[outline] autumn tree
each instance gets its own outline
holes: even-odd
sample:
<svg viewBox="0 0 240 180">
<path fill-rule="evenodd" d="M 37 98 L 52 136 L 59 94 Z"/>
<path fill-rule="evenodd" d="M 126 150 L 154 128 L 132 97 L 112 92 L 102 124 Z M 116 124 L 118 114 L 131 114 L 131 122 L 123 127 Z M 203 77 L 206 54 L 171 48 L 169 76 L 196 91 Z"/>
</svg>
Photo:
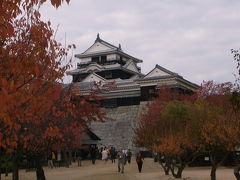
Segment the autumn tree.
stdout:
<svg viewBox="0 0 240 180">
<path fill-rule="evenodd" d="M 88 122 L 92 120 L 99 120 L 104 116 L 100 108 L 95 104 L 88 102 L 87 97 L 83 98 L 77 96 L 78 92 L 73 88 L 64 88 L 61 84 L 65 71 L 69 68 L 69 64 L 61 64 L 62 59 L 66 57 L 68 51 L 74 47 L 74 45 L 63 48 L 54 38 L 54 31 L 51 27 L 51 22 L 42 22 L 39 7 L 48 0 L 4 0 L 0 2 L 0 108 L 0 146 L 4 151 L 12 153 L 13 163 L 13 179 L 18 180 L 18 162 L 24 149 L 35 153 L 40 163 L 41 158 L 46 150 L 54 148 L 68 146 L 72 147 L 77 145 L 73 137 L 79 137 L 83 128 L 86 127 Z M 41 164 L 38 162 L 37 175 L 37 179 L 45 179 Z M 51 0 L 52 6 L 59 7 L 64 1 L 62 0 Z M 95 99 L 92 95 L 90 99 Z"/>
<path fill-rule="evenodd" d="M 195 104 L 193 108 L 191 118 L 198 121 L 200 125 L 200 149 L 203 151 L 208 153 L 212 167 L 210 177 L 211 175 L 211 180 L 216 180 L 216 170 L 219 165 L 221 165 L 229 153 L 235 151 L 240 136 L 239 129 L 239 112 L 234 111 L 234 107 L 231 101 L 232 95 L 232 83 L 225 83 L 217 84 L 211 81 L 208 82 L 204 82 L 198 94 L 198 100 Z"/>
<path fill-rule="evenodd" d="M 163 153 L 165 156 L 165 158 L 169 164 L 172 175 L 176 178 L 182 178 L 182 172 L 186 166 L 186 165 L 190 163 L 198 153 L 197 148 L 197 144 L 198 142 L 195 133 L 193 133 L 194 129 L 191 127 L 192 123 L 190 123 L 189 113 L 189 109 L 192 104 L 177 100 L 169 102 L 165 105 L 165 108 L 161 115 L 161 118 L 158 123 L 158 127 L 162 127 L 159 132 L 158 145 L 155 147 L 156 151 Z"/>
<path fill-rule="evenodd" d="M 160 162 L 166 174 L 171 170 L 172 174 L 177 178 L 181 177 L 182 172 L 186 165 L 191 159 L 192 148 L 195 148 L 193 141 L 189 141 L 195 136 L 188 136 L 189 131 L 192 130 L 188 125 L 188 113 L 187 108 L 194 98 L 192 96 L 181 94 L 175 92 L 170 89 L 161 89 L 157 98 L 151 102 L 148 108 L 148 112 L 144 115 L 140 121 L 140 125 L 135 129 L 135 138 L 137 142 L 142 142 L 142 146 L 147 147 L 159 153 L 161 157 Z"/>
<path fill-rule="evenodd" d="M 60 86 L 58 91 L 55 91 L 56 99 L 45 100 L 44 104 L 41 104 L 40 108 L 44 106 L 43 113 L 38 114 L 40 109 L 36 110 L 29 108 L 30 112 L 34 112 L 35 117 L 30 118 L 35 121 L 30 121 L 24 122 L 25 129 L 24 133 L 20 133 L 20 136 L 24 139 L 24 143 L 19 142 L 17 143 L 22 145 L 24 149 L 34 154 L 35 159 L 37 167 L 37 176 L 41 179 L 44 174 L 41 165 L 41 161 L 46 156 L 48 152 L 60 150 L 65 151 L 71 151 L 69 150 L 80 148 L 81 144 L 81 136 L 85 129 L 88 128 L 88 123 L 95 121 L 103 121 L 105 114 L 97 103 L 91 103 L 87 101 L 89 98 L 97 100 L 92 94 L 88 97 L 82 97 L 78 95 L 73 93 L 73 87 L 70 86 L 63 88 Z M 44 111 L 46 107 L 49 111 Z"/>
<path fill-rule="evenodd" d="M 158 98 L 154 100 L 147 113 L 140 122 L 140 126 L 136 130 L 136 136 L 138 141 L 142 140 L 142 144 L 146 144 L 149 148 L 161 153 L 164 154 L 174 177 L 178 178 L 181 177 L 181 173 L 187 163 L 191 161 L 198 153 L 197 148 L 202 152 L 208 153 L 212 167 L 211 174 L 211 179 L 216 180 L 216 169 L 224 160 L 230 152 L 234 151 L 240 136 L 238 129 L 239 129 L 239 111 L 236 111 L 232 100 L 233 94 L 232 84 L 228 83 L 216 84 L 211 81 L 208 82 L 204 82 L 198 92 L 189 96 L 179 94 L 170 97 L 165 95 L 164 98 Z M 145 141 L 144 137 L 153 141 L 150 141 L 152 146 L 149 146 L 149 142 Z M 173 167 L 177 168 L 176 175 Z M 145 117 L 150 116 L 150 121 Z M 150 132 L 150 134 L 145 135 L 144 133 Z M 157 107 L 156 104 L 160 104 Z"/>
<path fill-rule="evenodd" d="M 162 112 L 164 109 L 164 103 L 162 102 L 168 102 L 172 100 L 173 98 L 171 93 L 169 93 L 169 89 L 161 89 L 158 96 L 152 101 L 147 104 L 144 112 L 142 112 L 141 117 L 141 118 L 138 123 L 136 128 L 134 130 L 135 135 L 134 140 L 135 144 L 140 147 L 143 146 L 147 148 L 152 149 L 156 144 L 158 136 L 158 130 L 159 128 L 155 125 L 157 124 Z"/>
</svg>

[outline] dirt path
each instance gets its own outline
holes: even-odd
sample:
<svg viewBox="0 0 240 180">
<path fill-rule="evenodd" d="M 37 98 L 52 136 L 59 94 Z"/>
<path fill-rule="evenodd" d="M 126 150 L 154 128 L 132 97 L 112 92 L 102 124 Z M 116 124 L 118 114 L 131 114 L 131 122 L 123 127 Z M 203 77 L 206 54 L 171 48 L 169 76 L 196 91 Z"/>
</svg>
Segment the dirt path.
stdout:
<svg viewBox="0 0 240 180">
<path fill-rule="evenodd" d="M 144 161 L 142 174 L 137 172 L 137 166 L 135 162 L 126 165 L 124 174 L 118 173 L 117 170 L 117 163 L 113 164 L 109 161 L 110 162 L 105 163 L 101 161 L 97 161 L 95 165 L 92 165 L 90 161 L 83 161 L 82 166 L 78 168 L 75 163 L 69 168 L 63 168 L 65 167 L 51 169 L 47 168 L 48 167 L 44 168 L 46 177 L 47 180 L 170 180 L 175 179 L 170 176 L 165 176 L 159 164 L 153 162 L 153 159 L 145 159 Z M 203 167 L 199 168 L 186 168 L 184 171 L 183 176 L 185 180 L 210 180 L 209 173 L 210 175 L 210 171 L 209 167 Z M 217 180 L 235 180 L 233 173 L 233 168 L 221 168 L 217 170 Z M 35 172 L 25 172 L 23 169 L 20 173 L 20 180 L 32 180 L 36 179 Z M 2 176 L 2 180 L 11 180 L 11 173 L 8 177 Z"/>
</svg>

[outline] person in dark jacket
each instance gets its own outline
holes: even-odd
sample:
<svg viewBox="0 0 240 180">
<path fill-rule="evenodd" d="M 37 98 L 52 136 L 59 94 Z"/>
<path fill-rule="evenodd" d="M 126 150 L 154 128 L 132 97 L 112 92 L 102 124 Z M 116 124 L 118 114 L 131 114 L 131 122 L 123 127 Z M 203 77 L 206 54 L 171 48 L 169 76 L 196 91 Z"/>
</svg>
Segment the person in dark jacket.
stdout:
<svg viewBox="0 0 240 180">
<path fill-rule="evenodd" d="M 52 152 L 50 151 L 47 158 L 48 162 L 48 166 L 49 168 L 53 168 L 54 167 L 52 157 Z"/>
<path fill-rule="evenodd" d="M 130 165 L 131 161 L 132 153 L 130 149 L 128 149 L 127 152 L 127 160 Z"/>
<path fill-rule="evenodd" d="M 82 166 L 82 151 L 80 148 L 76 153 L 77 160 L 78 166 Z"/>
<path fill-rule="evenodd" d="M 97 153 L 97 149 L 96 145 L 91 145 L 89 150 L 92 162 L 92 164 L 95 164 Z"/>
<path fill-rule="evenodd" d="M 116 151 L 114 147 L 111 147 L 109 151 L 110 151 L 110 156 L 112 163 L 115 163 L 116 155 Z"/>
<path fill-rule="evenodd" d="M 140 174 L 142 170 L 143 160 L 144 159 L 141 153 L 142 152 L 138 152 L 136 155 L 136 160 L 138 167 L 139 172 Z"/>
</svg>

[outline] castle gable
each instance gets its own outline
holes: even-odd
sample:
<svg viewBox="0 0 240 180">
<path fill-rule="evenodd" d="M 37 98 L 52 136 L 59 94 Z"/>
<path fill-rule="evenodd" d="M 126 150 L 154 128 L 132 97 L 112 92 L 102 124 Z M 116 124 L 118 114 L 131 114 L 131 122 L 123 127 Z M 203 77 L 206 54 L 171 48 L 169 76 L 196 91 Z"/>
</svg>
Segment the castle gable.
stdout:
<svg viewBox="0 0 240 180">
<path fill-rule="evenodd" d="M 98 34 L 94 44 L 90 47 L 84 52 L 83 51 L 82 55 L 92 54 L 101 52 L 105 52 L 112 51 L 117 49 L 117 47 L 101 39 L 100 38 L 99 34 Z"/>
<path fill-rule="evenodd" d="M 156 67 L 146 75 L 145 76 L 144 78 L 157 77 L 162 76 L 166 76 L 177 75 L 177 74 L 170 71 L 158 65 L 156 65 Z"/>
<path fill-rule="evenodd" d="M 107 80 L 103 78 L 95 73 L 92 73 L 86 77 L 82 82 L 98 82 L 102 81 L 102 82 Z"/>
<path fill-rule="evenodd" d="M 111 51 L 115 49 L 109 45 L 99 42 L 95 42 L 94 44 L 83 53 L 81 54 L 88 54 L 98 52 L 102 52 Z"/>
<path fill-rule="evenodd" d="M 129 62 L 123 67 L 125 68 L 135 72 L 139 72 L 139 70 L 137 68 L 136 64 L 131 60 L 127 61 Z"/>
</svg>

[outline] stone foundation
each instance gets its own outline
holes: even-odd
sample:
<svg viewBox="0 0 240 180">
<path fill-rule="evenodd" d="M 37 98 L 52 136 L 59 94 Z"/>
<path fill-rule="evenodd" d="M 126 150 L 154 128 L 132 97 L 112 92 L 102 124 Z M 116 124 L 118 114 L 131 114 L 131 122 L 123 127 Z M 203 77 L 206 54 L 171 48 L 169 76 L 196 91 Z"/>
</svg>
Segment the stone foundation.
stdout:
<svg viewBox="0 0 240 180">
<path fill-rule="evenodd" d="M 113 146 L 117 149 L 131 149 L 132 151 L 136 151 L 137 149 L 133 143 L 134 129 L 137 125 L 138 120 L 140 119 L 141 115 L 146 109 L 147 102 L 141 102 L 140 105 L 122 106 L 114 108 L 106 108 L 107 116 L 113 120 L 111 120 L 103 123 L 97 122 L 92 123 L 91 126 L 92 131 L 98 136 L 102 139 L 101 142 L 103 146 Z"/>
</svg>

